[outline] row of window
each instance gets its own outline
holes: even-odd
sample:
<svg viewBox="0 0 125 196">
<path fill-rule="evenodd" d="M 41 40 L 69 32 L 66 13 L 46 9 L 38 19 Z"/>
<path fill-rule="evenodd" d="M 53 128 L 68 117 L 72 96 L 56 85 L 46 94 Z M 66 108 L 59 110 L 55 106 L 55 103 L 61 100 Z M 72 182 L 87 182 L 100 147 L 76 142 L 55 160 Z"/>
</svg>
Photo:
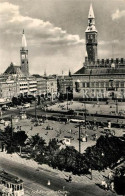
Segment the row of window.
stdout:
<svg viewBox="0 0 125 196">
<path fill-rule="evenodd" d="M 29 85 L 37 85 L 37 83 L 29 83 Z"/>
<path fill-rule="evenodd" d="M 91 92 L 102 92 L 102 93 L 106 91 L 103 89 L 91 89 Z M 125 89 L 119 89 L 119 93 L 120 92 L 124 93 L 125 91 Z M 86 92 L 88 90 L 83 90 L 83 92 Z"/>
<path fill-rule="evenodd" d="M 102 87 L 102 88 L 107 87 L 120 87 L 124 88 L 125 86 L 124 82 L 120 82 L 118 81 L 114 82 L 110 81 L 112 82 L 84 82 L 81 84 L 79 84 L 79 87 L 87 88 L 91 87 L 95 88 L 93 87 L 97 88 Z"/>
<path fill-rule="evenodd" d="M 29 88 L 32 89 L 36 88 L 36 86 L 35 86 L 31 87 Z"/>
<path fill-rule="evenodd" d="M 29 88 L 20 88 L 20 90 L 27 90 Z"/>
<path fill-rule="evenodd" d="M 29 84 L 20 84 L 20 86 L 27 86 Z"/>
<path fill-rule="evenodd" d="M 20 84 L 20 86 L 27 86 L 29 84 Z M 32 85 L 36 85 L 36 83 L 30 83 L 29 85 L 31 86 Z"/>
</svg>

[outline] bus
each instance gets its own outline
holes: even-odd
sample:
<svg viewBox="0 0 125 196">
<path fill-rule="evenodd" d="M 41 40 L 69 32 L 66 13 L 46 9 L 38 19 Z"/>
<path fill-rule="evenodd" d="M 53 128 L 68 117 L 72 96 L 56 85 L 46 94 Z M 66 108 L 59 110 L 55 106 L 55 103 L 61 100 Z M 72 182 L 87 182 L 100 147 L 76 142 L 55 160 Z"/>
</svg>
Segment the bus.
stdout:
<svg viewBox="0 0 125 196">
<path fill-rule="evenodd" d="M 13 175 L 8 173 L 3 170 L 1 171 L 0 172 L 0 195 L 15 196 L 24 196 L 24 191 L 23 184 L 24 184 L 23 180 L 22 180 L 16 176 Z"/>
</svg>

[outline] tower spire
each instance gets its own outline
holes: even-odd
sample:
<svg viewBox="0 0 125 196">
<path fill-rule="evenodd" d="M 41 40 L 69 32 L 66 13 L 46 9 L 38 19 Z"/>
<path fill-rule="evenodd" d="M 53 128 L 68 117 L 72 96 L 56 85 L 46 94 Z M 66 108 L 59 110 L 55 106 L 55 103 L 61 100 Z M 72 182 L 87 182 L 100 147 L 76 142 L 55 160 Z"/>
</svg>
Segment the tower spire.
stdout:
<svg viewBox="0 0 125 196">
<path fill-rule="evenodd" d="M 91 2 L 90 7 L 88 17 L 88 19 L 94 19 L 95 18 L 93 8 L 92 4 Z"/>
<path fill-rule="evenodd" d="M 29 69 L 28 56 L 28 52 L 26 39 L 24 31 L 24 30 L 23 28 L 22 37 L 22 45 L 20 51 L 21 65 L 21 70 L 24 75 L 27 76 L 29 75 Z"/>
<path fill-rule="evenodd" d="M 86 62 L 88 58 L 88 62 L 92 62 L 94 63 L 97 59 L 97 31 L 95 25 L 95 18 L 93 9 L 92 4 L 91 2 L 88 16 L 88 24 L 87 28 L 85 32 L 86 36 L 86 43 L 87 57 L 85 54 L 85 56 Z"/>
<path fill-rule="evenodd" d="M 27 44 L 25 35 L 24 30 L 23 28 L 22 39 L 22 48 L 27 48 Z"/>
</svg>

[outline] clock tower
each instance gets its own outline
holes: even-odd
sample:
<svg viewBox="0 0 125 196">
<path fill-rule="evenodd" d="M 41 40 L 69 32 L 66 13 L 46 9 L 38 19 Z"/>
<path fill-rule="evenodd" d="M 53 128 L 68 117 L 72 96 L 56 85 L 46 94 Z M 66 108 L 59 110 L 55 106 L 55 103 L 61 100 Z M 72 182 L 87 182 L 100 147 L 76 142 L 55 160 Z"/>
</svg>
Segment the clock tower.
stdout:
<svg viewBox="0 0 125 196">
<path fill-rule="evenodd" d="M 85 32 L 86 42 L 86 49 L 88 57 L 88 62 L 93 63 L 96 61 L 97 61 L 97 31 L 95 25 L 95 18 L 92 5 L 91 3 L 89 12 L 88 17 L 88 26 Z"/>
<path fill-rule="evenodd" d="M 26 38 L 24 33 L 24 29 L 23 31 L 22 38 L 22 46 L 20 50 L 21 65 L 21 70 L 24 75 L 27 76 L 29 75 L 29 69 L 28 56 L 28 52 Z"/>
</svg>

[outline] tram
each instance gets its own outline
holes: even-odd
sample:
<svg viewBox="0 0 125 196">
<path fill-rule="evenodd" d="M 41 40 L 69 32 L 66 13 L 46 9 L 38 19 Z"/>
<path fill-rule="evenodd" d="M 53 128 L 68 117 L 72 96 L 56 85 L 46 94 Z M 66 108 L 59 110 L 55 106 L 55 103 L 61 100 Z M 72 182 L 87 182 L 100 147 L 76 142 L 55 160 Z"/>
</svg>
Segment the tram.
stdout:
<svg viewBox="0 0 125 196">
<path fill-rule="evenodd" d="M 0 195 L 5 196 L 24 196 L 23 180 L 22 180 L 15 176 L 6 172 L 3 170 L 1 171 L 0 172 Z"/>
<path fill-rule="evenodd" d="M 85 120 L 79 119 L 70 119 L 70 122 L 79 123 L 85 123 Z"/>
</svg>

